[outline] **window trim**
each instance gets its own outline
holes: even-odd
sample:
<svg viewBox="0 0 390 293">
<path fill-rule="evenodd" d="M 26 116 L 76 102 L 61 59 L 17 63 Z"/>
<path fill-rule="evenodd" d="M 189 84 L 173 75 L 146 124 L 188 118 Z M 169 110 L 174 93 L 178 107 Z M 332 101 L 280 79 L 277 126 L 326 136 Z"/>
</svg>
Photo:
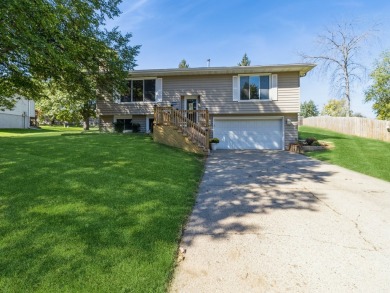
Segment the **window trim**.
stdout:
<svg viewBox="0 0 390 293">
<path fill-rule="evenodd" d="M 274 101 L 271 99 L 272 79 L 272 73 L 253 73 L 249 74 L 240 74 L 236 75 L 238 80 L 238 97 L 237 102 L 245 102 L 243 103 L 252 102 L 267 102 Z M 255 99 L 241 100 L 241 77 L 243 76 L 268 76 L 269 78 L 269 82 L 268 80 L 269 85 L 267 86 L 269 86 L 268 90 L 269 90 L 268 94 L 268 98 L 267 100 Z"/>
<path fill-rule="evenodd" d="M 238 92 L 239 96 L 237 101 L 240 102 L 267 102 L 272 101 L 270 92 L 272 88 L 272 73 L 257 73 L 259 74 L 254 73 L 252 74 L 238 74 Z M 241 97 L 241 77 L 243 76 L 249 76 L 247 77 L 254 76 L 268 76 L 269 78 L 269 88 L 268 99 L 254 99 L 242 100 Z"/>
<path fill-rule="evenodd" d="M 129 114 L 131 115 L 114 115 L 113 120 L 113 122 L 117 122 L 119 120 L 133 120 L 133 115 Z"/>
<path fill-rule="evenodd" d="M 143 82 L 143 100 L 141 101 L 133 101 L 133 93 L 131 90 L 130 92 L 131 98 L 130 96 L 131 101 L 121 102 L 122 96 L 119 99 L 119 103 L 122 104 L 142 103 L 157 103 L 157 94 L 156 96 L 157 88 L 157 77 L 138 77 L 136 78 L 132 78 L 126 79 L 127 82 L 131 82 L 135 80 L 142 80 Z M 155 80 L 155 100 L 153 101 L 145 100 L 145 80 Z M 130 86 L 129 89 L 132 89 Z"/>
</svg>

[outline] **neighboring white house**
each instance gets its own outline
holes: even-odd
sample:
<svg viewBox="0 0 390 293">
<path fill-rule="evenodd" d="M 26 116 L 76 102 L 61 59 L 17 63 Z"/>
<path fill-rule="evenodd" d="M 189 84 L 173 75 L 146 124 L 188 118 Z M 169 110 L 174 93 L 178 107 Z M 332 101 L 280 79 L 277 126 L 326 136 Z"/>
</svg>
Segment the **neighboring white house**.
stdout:
<svg viewBox="0 0 390 293">
<path fill-rule="evenodd" d="M 35 118 L 35 104 L 33 100 L 28 100 L 21 98 L 23 99 L 18 100 L 13 109 L 11 110 L 0 111 L 0 128 L 30 128 L 30 118 Z"/>
</svg>

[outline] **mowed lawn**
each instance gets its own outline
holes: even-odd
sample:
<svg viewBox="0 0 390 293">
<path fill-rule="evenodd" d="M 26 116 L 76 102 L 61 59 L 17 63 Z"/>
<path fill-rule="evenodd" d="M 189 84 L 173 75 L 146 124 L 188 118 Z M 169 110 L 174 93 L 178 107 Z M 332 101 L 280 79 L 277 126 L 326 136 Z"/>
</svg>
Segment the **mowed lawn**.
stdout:
<svg viewBox="0 0 390 293">
<path fill-rule="evenodd" d="M 81 134 L 79 129 L 67 129 L 65 134 L 61 128 L 47 128 L 43 130 L 0 130 L 0 292 L 165 292 L 173 270 L 181 229 L 194 203 L 197 187 L 203 171 L 203 159 L 199 156 L 154 143 L 150 137 L 145 135 L 87 134 Z"/>
<path fill-rule="evenodd" d="M 309 137 L 314 137 L 320 140 L 330 142 L 334 144 L 334 148 L 325 151 L 305 152 L 308 156 L 353 170 L 362 173 L 385 180 L 390 181 L 390 143 L 382 141 L 347 135 L 323 129 L 304 126 L 300 126 L 299 129 L 299 137 L 302 139 Z"/>
</svg>

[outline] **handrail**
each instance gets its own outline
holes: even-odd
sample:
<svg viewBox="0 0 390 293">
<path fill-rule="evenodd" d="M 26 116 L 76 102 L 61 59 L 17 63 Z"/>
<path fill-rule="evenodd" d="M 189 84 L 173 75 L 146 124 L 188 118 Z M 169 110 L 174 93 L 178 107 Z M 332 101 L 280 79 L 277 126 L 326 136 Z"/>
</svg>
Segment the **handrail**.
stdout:
<svg viewBox="0 0 390 293">
<path fill-rule="evenodd" d="M 209 117 L 208 110 L 178 110 L 168 106 L 155 106 L 154 119 L 156 125 L 168 125 L 177 127 L 182 133 L 187 135 L 191 140 L 197 143 L 206 149 L 208 149 L 209 141 Z"/>
</svg>

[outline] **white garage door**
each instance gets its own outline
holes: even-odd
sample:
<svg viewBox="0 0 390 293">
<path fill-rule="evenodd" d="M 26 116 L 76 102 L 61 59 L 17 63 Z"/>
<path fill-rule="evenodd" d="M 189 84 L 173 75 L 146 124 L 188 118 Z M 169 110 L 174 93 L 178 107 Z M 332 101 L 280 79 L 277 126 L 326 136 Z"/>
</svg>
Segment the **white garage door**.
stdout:
<svg viewBox="0 0 390 293">
<path fill-rule="evenodd" d="M 282 119 L 238 119 L 220 120 L 216 118 L 214 121 L 214 136 L 220 139 L 218 146 L 219 149 L 283 149 L 283 128 Z"/>
</svg>

